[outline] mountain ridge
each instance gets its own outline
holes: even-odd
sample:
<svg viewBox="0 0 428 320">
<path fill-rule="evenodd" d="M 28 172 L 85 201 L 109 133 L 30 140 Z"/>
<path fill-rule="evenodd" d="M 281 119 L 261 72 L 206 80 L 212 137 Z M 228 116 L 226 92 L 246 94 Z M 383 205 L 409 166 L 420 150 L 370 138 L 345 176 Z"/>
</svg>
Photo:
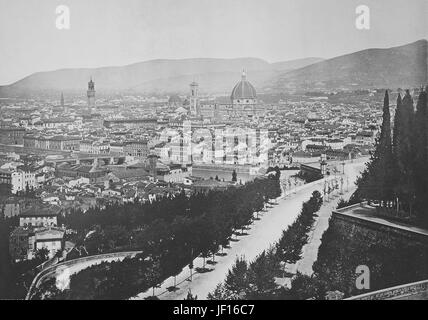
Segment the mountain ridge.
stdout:
<svg viewBox="0 0 428 320">
<path fill-rule="evenodd" d="M 96 84 L 97 95 L 112 93 L 131 93 L 152 94 L 187 93 L 191 81 L 198 81 L 201 93 L 228 94 L 239 79 L 242 69 L 246 70 L 248 79 L 255 87 L 258 92 L 282 92 L 290 90 L 316 90 L 413 87 L 427 84 L 428 75 L 428 40 L 422 39 L 411 43 L 388 48 L 370 48 L 327 59 L 312 57 L 271 63 L 259 58 L 197 58 L 175 59 L 157 59 L 133 63 L 123 66 L 113 66 L 94 68 L 68 68 L 34 73 L 12 84 L 0 87 L 0 96 L 31 94 L 41 92 L 72 92 L 81 95 L 85 94 L 87 83 L 92 76 Z"/>
<path fill-rule="evenodd" d="M 307 58 L 271 63 L 259 58 L 246 57 L 229 59 L 215 58 L 160 59 L 138 62 L 122 66 L 111 66 L 95 68 L 65 68 L 49 71 L 36 72 L 8 85 L 0 87 L 0 94 L 14 93 L 19 94 L 26 91 L 32 92 L 43 91 L 69 91 L 84 92 L 91 75 L 96 83 L 96 89 L 102 91 L 133 91 L 145 93 L 150 92 L 187 92 L 189 80 L 197 80 L 200 84 L 201 90 L 222 92 L 239 81 L 242 68 L 246 69 L 253 82 L 260 85 L 279 72 L 285 71 L 321 61 L 321 58 Z M 209 80 L 211 75 L 216 81 Z M 167 79 L 175 79 L 172 83 Z M 159 80 L 162 84 L 156 85 Z"/>
<path fill-rule="evenodd" d="M 295 87 L 316 89 L 364 87 L 369 88 L 377 87 L 412 86 L 419 86 L 427 83 L 428 47 L 426 38 L 404 45 L 388 48 L 370 48 L 324 60 L 318 63 L 284 73 L 278 76 L 277 82 L 272 85 L 272 90 Z"/>
</svg>

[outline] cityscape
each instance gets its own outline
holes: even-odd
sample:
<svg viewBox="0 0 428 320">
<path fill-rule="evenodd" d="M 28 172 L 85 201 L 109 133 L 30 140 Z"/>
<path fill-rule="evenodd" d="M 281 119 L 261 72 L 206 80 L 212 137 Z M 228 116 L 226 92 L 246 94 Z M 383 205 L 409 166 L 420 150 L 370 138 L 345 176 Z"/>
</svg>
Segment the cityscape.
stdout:
<svg viewBox="0 0 428 320">
<path fill-rule="evenodd" d="M 84 61 L 89 52 L 67 56 L 76 66 L 53 67 L 57 60 L 39 62 L 41 66 L 21 77 L 18 57 L 14 68 L 5 63 L 0 94 L 0 299 L 25 300 L 426 300 L 428 296 L 428 48 L 427 35 L 412 29 L 397 43 L 366 44 L 363 39 L 358 50 L 349 45 L 349 51 L 321 56 L 321 51 L 300 52 L 301 56 L 270 63 L 260 58 L 243 58 L 241 54 L 228 58 L 183 57 L 147 59 L 137 63 L 124 59 L 120 66 Z M 78 37 L 86 33 L 72 5 L 57 7 L 57 29 L 51 32 L 79 32 Z M 246 57 L 255 56 L 257 45 L 250 47 L 256 35 L 243 35 L 236 48 L 247 47 Z M 138 11 L 140 3 L 129 0 L 105 10 L 122 10 L 125 5 Z M 178 19 L 194 2 L 185 0 L 177 14 Z M 150 9 L 174 10 L 166 0 Z M 171 38 L 163 51 L 180 51 Z M 179 26 L 176 37 L 187 34 L 187 23 Z M 256 2 L 251 0 L 251 14 L 256 14 Z M 358 4 L 348 1 L 352 15 Z M 212 33 L 213 28 L 208 21 L 205 32 Z M 427 3 L 415 1 L 423 11 Z M 117 55 L 116 48 L 105 57 Z M 384 40 L 380 33 L 371 37 Z M 199 47 L 191 39 L 189 46 Z"/>
</svg>

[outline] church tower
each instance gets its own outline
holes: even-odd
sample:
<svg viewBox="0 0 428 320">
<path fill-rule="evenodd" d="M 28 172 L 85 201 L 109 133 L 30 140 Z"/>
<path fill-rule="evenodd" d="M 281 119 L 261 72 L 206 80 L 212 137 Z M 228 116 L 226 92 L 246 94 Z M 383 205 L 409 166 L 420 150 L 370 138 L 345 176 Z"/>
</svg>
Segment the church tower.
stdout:
<svg viewBox="0 0 428 320">
<path fill-rule="evenodd" d="M 197 84 L 194 80 L 190 85 L 190 111 L 191 115 L 199 115 L 199 91 L 198 93 L 199 88 L 198 83 Z"/>
<path fill-rule="evenodd" d="M 91 77 L 90 81 L 88 83 L 87 97 L 88 99 L 88 106 L 91 110 L 95 108 L 95 85 Z"/>
<path fill-rule="evenodd" d="M 65 108 L 64 97 L 63 93 L 61 93 L 60 104 L 61 109 L 63 113 L 68 113 L 68 111 L 66 107 Z"/>
</svg>

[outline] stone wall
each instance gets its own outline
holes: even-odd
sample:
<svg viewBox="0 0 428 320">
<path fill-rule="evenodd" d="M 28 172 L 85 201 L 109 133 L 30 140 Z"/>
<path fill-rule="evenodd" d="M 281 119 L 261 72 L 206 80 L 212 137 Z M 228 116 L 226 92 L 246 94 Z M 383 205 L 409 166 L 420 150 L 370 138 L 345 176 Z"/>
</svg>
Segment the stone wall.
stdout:
<svg viewBox="0 0 428 320">
<path fill-rule="evenodd" d="M 420 244 L 426 246 L 428 251 L 428 236 L 423 234 L 402 229 L 382 224 L 348 215 L 342 214 L 338 211 L 334 211 L 330 223 L 336 225 L 338 228 L 343 230 L 343 234 L 351 237 L 357 233 L 361 233 L 370 238 L 375 238 L 383 244 L 389 246 L 397 242 L 406 243 L 410 241 L 416 244 Z"/>
</svg>

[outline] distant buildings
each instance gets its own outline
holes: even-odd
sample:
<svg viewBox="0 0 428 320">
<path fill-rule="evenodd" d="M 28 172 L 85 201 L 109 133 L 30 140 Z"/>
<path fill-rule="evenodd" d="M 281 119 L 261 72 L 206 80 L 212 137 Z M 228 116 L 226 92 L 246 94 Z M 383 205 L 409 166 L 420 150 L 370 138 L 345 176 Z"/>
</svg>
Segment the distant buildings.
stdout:
<svg viewBox="0 0 428 320">
<path fill-rule="evenodd" d="M 123 128 L 129 129 L 142 128 L 148 128 L 155 129 L 158 124 L 158 123 L 157 119 L 153 118 L 143 118 L 141 119 L 116 119 L 104 120 L 103 124 L 106 128 L 110 129 Z"/>
<path fill-rule="evenodd" d="M 38 134 L 26 134 L 23 139 L 24 148 L 45 150 L 60 151 L 75 151 L 79 150 L 79 147 L 81 138 L 77 136 L 68 136 L 64 135 L 58 136 L 49 136 Z"/>
<path fill-rule="evenodd" d="M 10 185 L 11 187 L 11 192 L 15 194 L 19 192 L 24 192 L 28 190 L 33 190 L 37 188 L 38 184 L 36 180 L 36 173 L 25 170 L 17 169 L 19 170 L 0 170 L 0 183 Z"/>
<path fill-rule="evenodd" d="M 24 128 L 16 127 L 0 127 L 0 144 L 13 145 L 22 145 L 23 143 L 23 138 L 25 133 L 25 129 Z"/>
<path fill-rule="evenodd" d="M 135 140 L 131 141 L 127 141 L 123 143 L 123 151 L 126 156 L 131 156 L 135 158 L 142 159 L 146 159 L 149 154 L 148 142 L 145 140 Z"/>
<path fill-rule="evenodd" d="M 72 165 L 65 163 L 59 164 L 56 169 L 56 176 L 61 177 L 66 177 L 75 179 L 84 178 L 88 179 L 88 183 L 99 183 L 104 181 L 107 174 L 107 170 L 98 168 L 97 167 L 96 160 L 93 165 L 82 165 L 78 164 Z"/>
<path fill-rule="evenodd" d="M 241 80 L 233 88 L 230 98 L 230 104 L 202 104 L 194 108 L 199 116 L 203 116 L 205 118 L 210 118 L 216 121 L 224 121 L 222 120 L 239 122 L 251 119 L 254 119 L 265 114 L 266 110 L 265 106 L 259 103 L 254 86 L 247 80 L 247 76 L 245 71 L 242 72 Z M 191 85 L 191 93 L 193 93 L 194 86 Z M 195 103 L 199 101 L 198 99 L 193 99 Z M 189 99 L 192 101 L 192 94 Z"/>
<path fill-rule="evenodd" d="M 82 153 L 93 154 L 108 154 L 110 151 L 110 147 L 109 143 L 92 140 L 86 140 L 86 139 L 80 141 L 78 150 Z"/>
</svg>

